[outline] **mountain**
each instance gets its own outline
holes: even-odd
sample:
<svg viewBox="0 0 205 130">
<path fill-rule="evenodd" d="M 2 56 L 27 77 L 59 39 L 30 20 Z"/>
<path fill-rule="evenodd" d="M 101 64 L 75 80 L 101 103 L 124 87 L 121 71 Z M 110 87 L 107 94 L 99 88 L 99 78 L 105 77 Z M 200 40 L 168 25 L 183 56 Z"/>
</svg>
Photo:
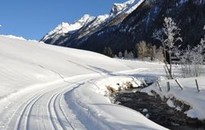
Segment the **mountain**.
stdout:
<svg viewBox="0 0 205 130">
<path fill-rule="evenodd" d="M 72 24 L 71 24 L 64 22 L 56 27 L 56 28 L 44 36 L 41 40 L 42 41 L 46 43 L 51 44 L 63 46 L 75 47 L 78 48 L 83 42 L 87 40 L 88 37 L 100 30 L 108 26 L 112 26 L 117 25 L 123 21 L 125 17 L 126 17 L 140 5 L 144 0 L 130 0 L 124 3 L 115 3 L 112 8 L 109 14 L 106 14 L 95 17 L 87 15 L 85 15 L 77 21 Z"/>
<path fill-rule="evenodd" d="M 163 21 L 165 17 L 172 17 L 175 22 L 176 22 L 178 27 L 181 28 L 181 35 L 183 39 L 182 48 L 188 45 L 194 46 L 199 43 L 200 40 L 204 34 L 203 29 L 204 24 L 205 25 L 205 0 L 130 0 L 126 2 L 121 4 L 114 4 L 109 14 L 96 17 L 86 23 L 74 32 L 68 32 L 61 35 L 57 35 L 53 37 L 50 33 L 40 40 L 50 44 L 72 47 L 77 48 L 95 51 L 98 52 L 103 53 L 104 48 L 107 46 L 111 47 L 111 48 L 116 55 L 119 51 L 123 52 L 126 50 L 133 51 L 136 43 L 140 41 L 144 40 L 153 44 L 160 45 L 152 36 L 154 31 L 161 29 L 163 25 Z"/>
<path fill-rule="evenodd" d="M 74 33 L 85 25 L 87 24 L 95 18 L 87 14 L 84 15 L 84 16 L 77 21 L 75 23 L 71 24 L 64 22 L 63 22 L 59 25 L 53 30 L 50 32 L 45 36 L 44 35 L 43 41 L 49 41 L 50 44 L 56 44 L 56 43 L 60 45 L 62 43 L 59 43 L 59 38 L 65 36 L 67 34 L 74 34 Z"/>
</svg>

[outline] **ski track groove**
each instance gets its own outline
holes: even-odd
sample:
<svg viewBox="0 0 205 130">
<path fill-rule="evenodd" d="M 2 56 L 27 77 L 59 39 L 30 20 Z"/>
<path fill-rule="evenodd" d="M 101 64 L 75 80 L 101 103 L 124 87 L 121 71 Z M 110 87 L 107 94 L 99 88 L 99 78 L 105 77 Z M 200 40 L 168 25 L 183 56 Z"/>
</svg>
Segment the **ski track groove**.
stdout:
<svg viewBox="0 0 205 130">
<path fill-rule="evenodd" d="M 9 125 L 14 117 L 14 116 L 21 107 L 20 105 L 18 108 L 17 106 L 17 108 L 11 116 L 11 117 L 8 122 L 6 128 L 5 126 L 5 130 L 8 130 L 9 129 Z M 38 94 L 34 94 L 34 95 L 29 98 L 32 99 L 30 98 L 34 99 L 33 96 Z"/>
<path fill-rule="evenodd" d="M 54 120 L 55 117 L 54 117 L 52 113 L 52 108 L 51 110 L 52 106 L 55 106 L 50 104 L 52 103 L 50 102 L 53 102 L 53 98 L 58 94 L 54 93 L 56 94 L 53 94 L 51 98 L 49 99 L 47 107 L 48 109 L 48 113 L 50 114 L 48 114 L 50 118 L 51 123 L 54 129 L 57 130 L 58 130 L 58 128 Z M 55 113 L 55 110 L 54 111 Z"/>
<path fill-rule="evenodd" d="M 9 128 L 9 124 L 11 124 L 12 120 L 16 117 L 14 117 L 18 112 L 18 111 L 22 106 L 23 108 L 24 109 L 20 111 L 21 114 L 20 115 L 22 116 L 24 110 L 25 112 L 26 107 L 27 106 L 30 104 L 28 103 L 30 103 L 38 97 L 39 97 L 39 93 L 43 92 L 44 90 L 45 92 L 45 89 L 41 89 L 43 90 L 39 91 L 31 96 L 27 98 L 27 101 L 26 99 L 24 103 L 23 103 L 18 107 L 17 108 L 11 116 L 11 117 L 8 122 L 5 128 L 5 130 L 11 130 Z M 16 125 L 14 126 L 15 130 L 17 127 L 17 123 L 19 123 L 20 118 L 23 118 L 18 116 L 17 118 Z M 25 105 L 23 104 L 26 104 L 26 106 Z"/>
<path fill-rule="evenodd" d="M 57 109 L 55 105 L 56 105 L 56 101 L 58 98 L 60 94 L 59 92 L 58 94 L 56 94 L 53 104 L 53 107 L 57 120 L 62 128 L 64 130 L 66 130 L 66 128 L 60 120 L 61 120 L 61 119 L 57 111 Z"/>
<path fill-rule="evenodd" d="M 72 125 L 70 121 L 69 122 L 68 118 L 63 110 L 61 102 L 62 100 L 62 96 L 63 98 L 62 94 L 63 93 L 60 94 L 61 98 L 59 96 L 59 103 L 58 103 L 60 110 L 67 122 L 70 126 L 72 129 L 72 130 L 76 130 L 75 129 Z"/>
<path fill-rule="evenodd" d="M 22 124 L 23 119 L 25 116 L 26 120 L 24 121 L 26 121 L 24 125 L 26 124 L 26 130 L 28 130 L 28 119 L 29 121 L 28 117 L 29 119 L 29 114 L 30 114 L 32 109 L 34 105 L 43 95 L 39 95 L 39 96 L 34 97 L 24 108 L 21 113 L 18 119 L 17 124 L 15 128 L 17 129 L 15 130 L 22 130 L 21 126 Z M 29 112 L 26 112 L 27 111 Z"/>
<path fill-rule="evenodd" d="M 47 109 L 49 109 L 49 113 L 51 118 L 51 121 L 53 125 L 54 129 L 59 130 L 59 128 L 57 126 L 55 120 L 54 122 L 54 117 L 56 117 L 56 121 L 59 121 L 57 122 L 61 125 L 60 126 L 63 130 L 67 130 L 66 126 L 61 122 L 61 119 L 59 111 L 58 112 L 57 107 L 58 105 L 60 112 L 61 110 L 61 113 L 71 128 L 72 130 L 76 130 L 75 129 L 72 125 L 67 118 L 67 117 L 64 112 L 63 109 L 60 104 L 61 104 L 60 95 L 61 97 L 63 92 L 61 89 L 61 92 L 54 94 L 51 99 L 49 103 L 51 104 L 47 106 L 51 106 Z M 51 112 L 51 108 L 53 108 L 53 113 Z"/>
<path fill-rule="evenodd" d="M 38 98 L 31 106 L 28 113 L 28 116 L 25 117 L 27 117 L 26 122 L 26 130 L 29 130 L 29 126 L 30 116 L 34 106 L 35 105 L 37 101 L 39 101 L 40 98 L 43 97 L 43 94 L 38 97 Z"/>
</svg>

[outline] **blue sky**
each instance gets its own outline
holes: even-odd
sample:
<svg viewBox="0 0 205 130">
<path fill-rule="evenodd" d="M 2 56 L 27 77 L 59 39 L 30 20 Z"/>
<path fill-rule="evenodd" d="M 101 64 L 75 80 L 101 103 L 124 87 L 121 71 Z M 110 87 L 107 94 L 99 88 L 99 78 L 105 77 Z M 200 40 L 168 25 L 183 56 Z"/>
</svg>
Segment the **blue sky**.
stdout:
<svg viewBox="0 0 205 130">
<path fill-rule="evenodd" d="M 22 36 L 27 39 L 33 39 L 38 40 L 44 36 L 48 32 L 54 28 L 62 22 L 67 22 L 71 23 L 78 19 L 85 14 L 89 14 L 95 16 L 102 14 L 109 13 L 113 3 L 119 2 L 124 2 L 127 0 L 1 0 L 0 9 L 0 34 L 10 34 L 18 36 Z"/>
</svg>

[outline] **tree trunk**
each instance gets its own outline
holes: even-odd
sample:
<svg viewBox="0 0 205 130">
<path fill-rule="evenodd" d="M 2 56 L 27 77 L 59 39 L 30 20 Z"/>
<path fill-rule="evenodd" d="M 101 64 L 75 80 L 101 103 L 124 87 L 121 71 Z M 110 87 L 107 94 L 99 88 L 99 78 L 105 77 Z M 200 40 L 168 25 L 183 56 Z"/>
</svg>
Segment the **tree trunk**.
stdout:
<svg viewBox="0 0 205 130">
<path fill-rule="evenodd" d="M 169 66 L 170 78 L 173 79 L 172 70 L 172 64 L 171 53 L 169 51 L 169 63 L 170 61 Z"/>
</svg>

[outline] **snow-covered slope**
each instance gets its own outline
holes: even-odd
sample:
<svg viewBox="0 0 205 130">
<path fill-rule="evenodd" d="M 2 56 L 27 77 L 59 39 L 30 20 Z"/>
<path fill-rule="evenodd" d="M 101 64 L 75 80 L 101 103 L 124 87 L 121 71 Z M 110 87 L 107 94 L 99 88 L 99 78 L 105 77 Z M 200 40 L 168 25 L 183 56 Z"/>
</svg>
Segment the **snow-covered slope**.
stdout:
<svg viewBox="0 0 205 130">
<path fill-rule="evenodd" d="M 0 35 L 1 37 L 5 37 L 14 39 L 23 40 L 27 40 L 25 38 L 17 36 L 11 35 Z"/>
<path fill-rule="evenodd" d="M 112 67 L 112 64 L 126 68 L 127 67 L 121 64 L 121 65 L 114 61 L 109 58 L 99 54 L 86 51 L 82 51 L 73 49 L 58 48 L 51 46 L 34 42 L 29 42 L 25 40 L 21 40 L 10 38 L 0 36 L 0 62 L 1 60 L 0 69 L 0 80 L 1 78 L 0 86 L 4 88 L 0 90 L 5 92 L 0 92 L 0 98 L 13 92 L 28 86 L 49 81 L 52 80 L 61 78 L 59 74 L 64 77 L 67 77 L 75 75 L 92 73 L 97 71 L 94 66 L 98 66 L 100 74 L 101 72 L 100 68 L 106 67 L 108 70 L 106 71 L 117 70 L 118 68 Z"/>
<path fill-rule="evenodd" d="M 111 104 L 107 97 L 105 97 L 97 92 L 104 89 L 97 89 L 95 82 L 99 79 L 110 77 L 119 74 L 115 72 L 128 70 L 131 68 L 118 61 L 96 53 L 68 48 L 57 47 L 40 43 L 29 41 L 10 38 L 0 36 L 0 82 L 0 130 L 35 130 L 42 129 L 46 130 L 57 129 L 78 129 L 82 130 L 91 128 L 94 129 L 104 130 L 115 129 L 117 130 L 122 129 L 136 130 L 137 129 L 158 129 L 163 130 L 164 128 L 147 119 L 141 114 L 125 107 Z"/>
</svg>

